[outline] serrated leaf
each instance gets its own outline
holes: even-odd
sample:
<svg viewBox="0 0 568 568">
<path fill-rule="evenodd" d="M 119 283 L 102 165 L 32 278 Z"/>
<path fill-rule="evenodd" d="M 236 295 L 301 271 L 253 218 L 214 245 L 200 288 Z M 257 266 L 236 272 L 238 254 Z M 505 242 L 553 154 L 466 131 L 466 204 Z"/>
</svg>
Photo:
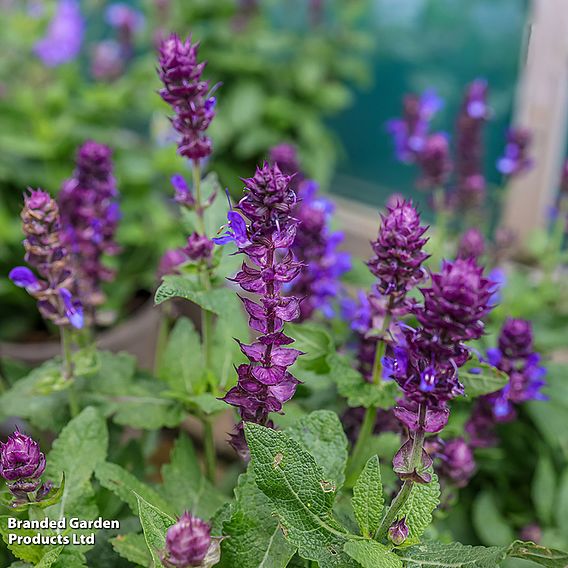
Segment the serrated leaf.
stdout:
<svg viewBox="0 0 568 568">
<path fill-rule="evenodd" d="M 137 495 L 140 520 L 144 533 L 145 540 L 153 560 L 155 568 L 159 568 L 162 564 L 160 558 L 160 552 L 164 550 L 165 546 L 165 538 L 167 529 L 175 523 L 174 519 L 165 513 L 144 500 L 141 496 Z"/>
<path fill-rule="evenodd" d="M 86 487 L 97 465 L 105 460 L 108 446 L 108 433 L 106 423 L 98 411 L 92 407 L 87 407 L 64 428 L 54 443 L 46 459 L 47 464 L 44 479 L 59 480 L 65 472 L 66 482 L 63 496 L 60 504 L 53 506 L 60 513 L 79 515 L 77 509 L 83 508 Z"/>
<path fill-rule="evenodd" d="M 377 454 L 368 460 L 353 488 L 352 504 L 356 520 L 363 536 L 372 538 L 375 534 L 380 524 L 384 507 L 384 501 L 379 459 Z"/>
<path fill-rule="evenodd" d="M 136 363 L 135 358 L 131 355 L 123 352 L 115 354 L 107 351 L 100 351 L 98 354 L 99 363 L 100 367 L 96 377 L 95 377 L 87 383 L 89 389 L 106 394 L 121 394 L 130 383 L 135 373 L 136 367 Z"/>
<path fill-rule="evenodd" d="M 402 560 L 386 546 L 373 540 L 359 540 L 357 541 L 350 541 L 345 544 L 344 548 L 346 553 L 359 563 L 364 568 L 403 568 Z"/>
<path fill-rule="evenodd" d="M 105 462 L 98 465 L 95 471 L 95 475 L 102 486 L 111 491 L 124 502 L 128 505 L 134 514 L 138 515 L 138 501 L 136 495 L 140 496 L 148 502 L 158 508 L 170 514 L 174 513 L 172 507 L 161 496 L 156 490 L 140 481 L 132 474 L 120 466 L 113 463 Z"/>
<path fill-rule="evenodd" d="M 259 490 L 255 483 L 252 474 L 248 473 L 240 476 L 235 492 L 236 502 L 230 519 L 223 524 L 223 534 L 228 537 L 221 544 L 222 554 L 219 568 L 285 568 L 297 549 L 285 540 L 277 519 L 272 516 L 271 502 L 266 495 Z"/>
<path fill-rule="evenodd" d="M 45 553 L 42 557 L 40 561 L 35 568 L 51 568 L 53 565 L 59 558 L 63 550 L 63 546 L 58 546 L 58 547 L 50 550 Z"/>
<path fill-rule="evenodd" d="M 474 355 L 459 371 L 459 379 L 465 389 L 465 395 L 472 397 L 476 397 L 495 392 L 502 389 L 509 381 L 508 375 L 490 364 L 481 361 Z"/>
<path fill-rule="evenodd" d="M 534 478 L 532 484 L 532 500 L 540 521 L 547 525 L 551 524 L 552 516 L 555 504 L 557 484 L 556 475 L 553 464 L 550 458 L 545 455 L 541 455 L 537 464 Z"/>
<path fill-rule="evenodd" d="M 16 534 L 20 536 L 28 536 L 32 537 L 37 534 L 38 531 L 34 529 L 8 529 L 8 516 L 0 516 L 0 530 L 2 537 L 8 548 L 16 557 L 27 562 L 29 562 L 35 565 L 40 561 L 46 550 L 42 545 L 26 544 L 19 544 L 16 542 L 9 544 L 9 534 Z M 52 531 L 47 531 L 43 534 L 56 534 Z"/>
<path fill-rule="evenodd" d="M 85 568 L 87 567 L 85 555 L 80 551 L 76 549 L 68 547 L 65 547 L 62 551 L 59 557 L 56 561 L 52 566 L 52 568 Z"/>
<path fill-rule="evenodd" d="M 251 454 L 251 464 L 257 486 L 270 500 L 283 528 L 286 539 L 293 545 L 298 547 L 299 554 L 304 558 L 317 561 L 321 568 L 355 568 L 356 564 L 342 549 L 350 537 L 333 515 L 332 510 L 335 494 L 326 484 L 325 475 L 312 456 L 287 434 L 254 424 L 245 422 L 245 434 Z"/>
<path fill-rule="evenodd" d="M 183 317 L 178 319 L 169 336 L 163 355 L 160 360 L 161 364 L 158 373 L 158 377 L 168 383 L 172 390 L 192 394 L 202 392 L 203 386 L 203 358 L 200 338 L 192 321 L 187 318 Z"/>
<path fill-rule="evenodd" d="M 176 297 L 188 300 L 198 305 L 203 309 L 218 315 L 222 314 L 230 299 L 234 293 L 227 288 L 223 287 L 206 290 L 202 288 L 200 284 L 184 276 L 178 275 L 166 275 L 156 292 L 154 300 L 156 305 Z"/>
<path fill-rule="evenodd" d="M 514 533 L 506 521 L 502 516 L 496 505 L 494 497 L 489 491 L 484 491 L 477 496 L 473 504 L 473 524 L 477 534 L 480 538 L 481 542 L 487 545 L 494 546 L 505 546 L 514 540 Z"/>
<path fill-rule="evenodd" d="M 131 533 L 124 535 L 119 535 L 111 539 L 110 541 L 114 550 L 121 556 L 134 564 L 146 567 L 151 563 L 152 557 L 148 549 L 144 535 L 135 533 Z"/>
<path fill-rule="evenodd" d="M 404 559 L 405 568 L 414 568 L 418 567 L 429 568 L 496 568 L 504 559 L 506 555 L 506 549 L 501 547 L 491 547 L 469 546 L 458 543 L 447 544 L 435 543 L 425 543 L 403 550 L 402 554 Z"/>
<path fill-rule="evenodd" d="M 343 485 L 345 478 L 344 471 L 348 456 L 347 441 L 342 425 L 336 413 L 328 410 L 319 410 L 313 412 L 297 421 L 293 426 L 289 427 L 286 431 L 290 436 L 301 444 L 314 458 L 316 462 L 323 470 L 327 481 L 333 482 L 337 491 Z"/>
<path fill-rule="evenodd" d="M 350 361 L 347 357 L 334 353 L 327 357 L 330 377 L 336 384 L 340 394 L 347 399 L 347 403 L 351 408 L 375 406 L 381 408 L 391 408 L 395 402 L 400 393 L 398 386 L 394 381 L 382 381 L 377 385 L 369 383 L 359 372 L 352 368 Z"/>
<path fill-rule="evenodd" d="M 409 528 L 409 541 L 418 541 L 426 529 L 432 523 L 432 513 L 437 507 L 440 501 L 440 488 L 437 475 L 432 473 L 432 481 L 427 484 L 413 483 L 408 499 L 398 513 L 398 518 L 405 516 L 407 524 Z"/>
<path fill-rule="evenodd" d="M 568 565 L 568 552 L 551 549 L 534 543 L 528 542 L 516 541 L 508 548 L 508 556 L 516 558 L 520 558 L 531 561 L 547 568 L 566 568 Z"/>
<path fill-rule="evenodd" d="M 164 465 L 161 471 L 163 482 L 163 491 L 165 496 L 176 508 L 175 512 L 180 514 L 187 509 L 199 517 L 209 519 L 224 502 L 223 498 L 213 486 L 203 475 L 199 466 L 199 462 L 191 441 L 183 432 L 176 441 L 170 455 L 170 463 Z"/>
</svg>

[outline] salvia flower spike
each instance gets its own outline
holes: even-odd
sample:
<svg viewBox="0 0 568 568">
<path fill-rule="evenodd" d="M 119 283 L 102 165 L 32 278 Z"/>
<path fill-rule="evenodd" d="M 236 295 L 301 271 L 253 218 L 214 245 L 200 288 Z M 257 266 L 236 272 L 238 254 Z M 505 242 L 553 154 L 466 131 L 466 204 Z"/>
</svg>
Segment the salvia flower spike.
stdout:
<svg viewBox="0 0 568 568">
<path fill-rule="evenodd" d="M 14 496 L 21 499 L 38 490 L 41 485 L 41 478 L 46 466 L 45 456 L 40 450 L 38 443 L 28 436 L 16 430 L 5 443 L 0 443 L 0 476 L 5 479 L 9 489 Z"/>
<path fill-rule="evenodd" d="M 61 214 L 63 241 L 73 258 L 78 279 L 79 296 L 84 306 L 92 309 L 104 302 L 105 297 L 101 289 L 101 284 L 112 280 L 116 274 L 103 263 L 104 255 L 116 255 L 119 251 L 119 247 L 115 240 L 115 236 L 120 216 L 116 183 L 113 173 L 112 151 L 108 146 L 92 141 L 88 141 L 78 148 L 76 159 L 76 167 L 72 177 L 65 181 L 58 196 L 58 201 Z"/>
<path fill-rule="evenodd" d="M 209 156 L 212 151 L 212 143 L 206 132 L 215 115 L 216 100 L 211 91 L 208 81 L 202 79 L 202 73 L 207 63 L 198 61 L 198 54 L 199 44 L 191 42 L 191 37 L 183 41 L 178 35 L 173 34 L 161 43 L 159 51 L 159 66 L 158 73 L 164 86 L 159 92 L 163 100 L 170 105 L 175 115 L 171 119 L 173 127 L 180 137 L 178 143 L 178 153 L 183 156 L 196 162 Z"/>
<path fill-rule="evenodd" d="M 177 522 L 168 529 L 166 535 L 166 547 L 163 555 L 162 562 L 169 568 L 184 568 L 197 567 L 201 566 L 212 544 L 211 531 L 209 524 L 197 517 L 192 516 L 189 512 L 184 512 Z"/>
<path fill-rule="evenodd" d="M 23 222 L 25 261 L 36 270 L 39 277 L 27 267 L 16 267 L 10 272 L 9 277 L 13 283 L 24 289 L 37 300 L 38 308 L 43 317 L 59 326 L 71 326 L 81 328 L 84 322 L 82 305 L 76 294 L 76 283 L 71 260 L 61 238 L 59 209 L 54 199 L 47 193 L 41 189 L 31 190 L 24 197 L 24 205 L 21 216 Z"/>
<path fill-rule="evenodd" d="M 233 280 L 246 292 L 258 295 L 260 300 L 254 301 L 248 297 L 241 298 L 248 314 L 250 327 L 261 335 L 251 344 L 238 343 L 250 363 L 240 365 L 237 369 L 238 384 L 227 392 L 224 399 L 228 404 L 238 407 L 242 420 L 270 426 L 269 412 L 282 412 L 283 404 L 293 396 L 299 381 L 287 371 L 302 352 L 285 347 L 294 341 L 282 332 L 284 323 L 298 318 L 300 314 L 300 301 L 295 297 L 283 296 L 283 286 L 294 280 L 301 268 L 290 251 L 296 235 L 297 222 L 291 215 L 296 200 L 294 192 L 290 188 L 291 176 L 284 175 L 276 165 L 265 164 L 256 170 L 255 176 L 245 180 L 245 194 L 236 208 L 247 218 L 248 223 L 234 211 L 230 210 L 228 218 L 231 232 L 227 231 L 226 236 L 235 241 L 239 252 L 247 256 L 248 262 L 244 262 Z M 232 436 L 231 443 L 243 458 L 248 454 L 241 422 Z M 228 242 L 224 236 L 217 243 Z"/>
</svg>

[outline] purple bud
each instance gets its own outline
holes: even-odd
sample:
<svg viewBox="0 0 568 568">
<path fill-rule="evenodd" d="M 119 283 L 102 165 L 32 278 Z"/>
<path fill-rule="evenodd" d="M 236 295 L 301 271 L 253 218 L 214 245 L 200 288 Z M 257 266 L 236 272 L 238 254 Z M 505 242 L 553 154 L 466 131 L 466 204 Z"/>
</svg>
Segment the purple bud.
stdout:
<svg viewBox="0 0 568 568">
<path fill-rule="evenodd" d="M 77 329 L 81 329 L 84 324 L 83 309 L 81 303 L 77 300 L 73 298 L 71 292 L 65 288 L 59 288 L 59 294 L 63 302 L 65 313 L 71 325 Z"/>
<path fill-rule="evenodd" d="M 530 523 L 522 528 L 519 534 L 520 539 L 538 544 L 542 540 L 542 536 L 543 536 L 541 527 L 535 523 Z"/>
<path fill-rule="evenodd" d="M 23 492 L 27 493 L 35 491 L 41 484 L 41 476 L 45 469 L 46 464 L 44 455 L 40 450 L 39 445 L 30 437 L 29 437 L 17 431 L 7 438 L 9 439 L 4 443 L 0 443 L 0 474 L 8 483 L 10 490 L 17 492 Z"/>
<path fill-rule="evenodd" d="M 471 478 L 475 470 L 476 466 L 472 449 L 463 438 L 457 438 L 446 442 L 444 447 L 438 455 L 442 461 L 440 468 L 440 474 L 448 479 L 457 487 L 465 487 Z"/>
<path fill-rule="evenodd" d="M 389 527 L 388 532 L 388 537 L 391 542 L 396 546 L 400 546 L 405 542 L 408 537 L 409 533 L 409 528 L 406 522 L 406 517 L 402 517 L 400 520 L 396 521 Z"/>
<path fill-rule="evenodd" d="M 497 162 L 497 168 L 500 173 L 507 176 L 515 176 L 525 172 L 531 169 L 534 161 L 527 155 L 532 142 L 532 134 L 528 129 L 520 128 L 511 128 L 507 134 L 507 142 L 504 154 Z"/>
<path fill-rule="evenodd" d="M 166 547 L 163 561 L 168 567 L 175 568 L 187 568 L 200 566 L 206 555 L 211 544 L 210 528 L 209 524 L 198 518 L 192 516 L 189 512 L 185 512 L 179 519 L 177 523 L 172 526 L 167 530 L 166 537 Z"/>
<path fill-rule="evenodd" d="M 527 357 L 533 352 L 533 336 L 532 325 L 530 321 L 521 319 L 507 318 L 501 330 L 498 342 L 499 348 L 504 355 L 512 359 Z"/>
<path fill-rule="evenodd" d="M 182 249 L 189 259 L 194 261 L 209 260 L 214 246 L 214 243 L 205 236 L 194 232 L 188 237 L 186 246 Z"/>
<path fill-rule="evenodd" d="M 470 228 L 463 233 L 459 243 L 457 257 L 463 259 L 472 258 L 477 259 L 483 255 L 485 248 L 485 240 L 481 232 L 476 228 Z"/>
<path fill-rule="evenodd" d="M 175 192 L 174 200 L 179 204 L 191 208 L 195 207 L 196 202 L 192 192 L 187 183 L 184 177 L 180 174 L 176 174 L 171 177 L 171 183 L 174 188 Z"/>
<path fill-rule="evenodd" d="M 179 272 L 178 268 L 188 260 L 186 255 L 183 249 L 179 248 L 180 249 L 172 249 L 165 252 L 160 261 L 158 269 L 158 278 L 161 278 L 166 275 L 173 274 L 178 274 Z"/>
<path fill-rule="evenodd" d="M 419 184 L 424 187 L 429 188 L 435 188 L 442 187 L 446 182 L 452 169 L 452 165 L 450 157 L 448 138 L 444 133 L 435 133 L 427 138 L 424 148 L 419 157 L 419 164 L 422 170 L 422 176 Z"/>
</svg>

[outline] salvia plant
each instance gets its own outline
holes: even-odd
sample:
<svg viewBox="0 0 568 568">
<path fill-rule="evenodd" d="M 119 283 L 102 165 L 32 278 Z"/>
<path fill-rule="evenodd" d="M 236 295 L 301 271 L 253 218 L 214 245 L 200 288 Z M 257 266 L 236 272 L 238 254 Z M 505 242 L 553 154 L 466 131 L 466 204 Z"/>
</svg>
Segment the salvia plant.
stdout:
<svg viewBox="0 0 568 568">
<path fill-rule="evenodd" d="M 31 190 L 23 197 L 24 266 L 13 268 L 10 278 L 35 298 L 42 316 L 61 330 L 62 353 L 17 380 L 0 396 L 0 410 L 25 421 L 0 447 L 0 475 L 5 481 L 0 532 L 16 568 L 101 566 L 271 568 L 404 568 L 423 567 L 492 568 L 521 559 L 550 568 L 567 567 L 568 557 L 536 521 L 553 518 L 555 504 L 548 487 L 555 485 L 560 456 L 549 456 L 538 476 L 537 520 L 520 515 L 514 526 L 521 541 L 507 525 L 503 540 L 490 546 L 461 544 L 444 525 L 478 473 L 480 452 L 499 451 L 502 426 L 523 426 L 518 417 L 530 403 L 547 409 L 546 382 L 554 375 L 541 359 L 531 321 L 519 317 L 495 318 L 505 287 L 498 271 L 499 252 L 488 262 L 488 244 L 478 227 L 469 227 L 447 256 L 438 238 L 456 230 L 451 213 L 455 202 L 477 204 L 482 193 L 480 129 L 490 117 L 485 81 L 475 81 L 468 89 L 458 120 L 458 154 L 453 168 L 448 136 L 429 133 L 430 122 L 442 103 L 433 93 L 405 99 L 404 117 L 389 124 L 400 158 L 421 167 L 420 186 L 433 190 L 432 200 L 439 217 L 430 229 L 413 201 L 393 196 L 382 213 L 365 266 L 368 287 L 354 295 L 347 277 L 352 260 L 339 248 L 343 235 L 332 226 L 333 207 L 301 169 L 299 155 L 291 144 L 278 144 L 242 183 L 242 196 L 225 198 L 216 174 L 207 170 L 214 147 L 208 131 L 223 103 L 223 85 L 211 85 L 195 40 L 172 35 L 161 40 L 158 56 L 159 89 L 186 170 L 172 177 L 169 196 L 184 233 L 177 247 L 167 251 L 160 262 L 155 297 L 161 319 L 154 371 L 137 369 L 133 356 L 96 349 L 94 342 L 98 311 L 104 298 L 103 285 L 114 277 L 110 258 L 118 252 L 115 237 L 120 215 L 110 147 L 88 140 L 77 150 L 75 171 L 61 188 L 57 201 L 43 190 Z M 509 177 L 530 167 L 527 132 L 511 131 L 499 169 Z M 126 39 L 133 23 L 124 11 L 111 15 Z M 185 430 L 200 432 L 197 452 Z M 491 511 L 483 521 L 491 528 L 499 511 Z M 314 22 L 319 18 L 320 3 L 312 4 Z M 245 14 L 254 13 L 254 3 L 246 3 Z"/>
</svg>

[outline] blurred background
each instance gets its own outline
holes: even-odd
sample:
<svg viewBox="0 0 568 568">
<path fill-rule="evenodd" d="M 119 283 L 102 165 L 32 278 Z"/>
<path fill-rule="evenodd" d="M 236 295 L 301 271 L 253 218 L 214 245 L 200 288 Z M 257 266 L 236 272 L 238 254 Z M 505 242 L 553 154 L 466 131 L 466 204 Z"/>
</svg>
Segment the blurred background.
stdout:
<svg viewBox="0 0 568 568">
<path fill-rule="evenodd" d="M 416 170 L 395 160 L 391 137 L 386 129 L 387 120 L 401 115 L 403 94 L 433 88 L 446 103 L 433 119 L 432 128 L 454 135 L 456 117 L 466 85 L 478 77 L 488 80 L 491 119 L 484 131 L 484 159 L 487 183 L 498 185 L 502 179 L 495 167 L 512 114 L 517 83 L 528 34 L 529 1 L 520 0 L 280 0 L 169 0 L 0 0 L 2 15 L 0 33 L 0 235 L 0 302 L 2 309 L 0 340 L 29 340 L 43 337 L 47 332 L 33 308 L 33 299 L 7 281 L 6 274 L 22 257 L 19 213 L 25 186 L 39 186 L 55 194 L 72 172 L 76 146 L 90 138 L 113 147 L 121 200 L 119 273 L 108 307 L 108 322 L 115 322 L 144 302 L 156 284 L 155 268 L 163 251 L 179 243 L 179 228 L 172 220 L 170 176 L 186 167 L 175 154 L 166 105 L 157 97 L 156 45 L 167 32 L 190 33 L 202 43 L 201 54 L 209 62 L 205 76 L 218 86 L 218 114 L 210 129 L 215 151 L 207 168 L 218 172 L 222 184 L 238 195 L 240 176 L 248 175 L 273 145 L 285 142 L 296 144 L 304 171 L 334 195 L 350 200 L 339 215 L 362 203 L 375 206 L 367 212 L 374 224 L 377 210 L 391 193 L 399 192 L 418 201 L 428 217 L 427 194 L 416 190 Z M 498 205 L 502 195 L 488 191 L 489 203 Z M 492 217 L 497 219 L 498 208 L 491 207 Z"/>
</svg>

